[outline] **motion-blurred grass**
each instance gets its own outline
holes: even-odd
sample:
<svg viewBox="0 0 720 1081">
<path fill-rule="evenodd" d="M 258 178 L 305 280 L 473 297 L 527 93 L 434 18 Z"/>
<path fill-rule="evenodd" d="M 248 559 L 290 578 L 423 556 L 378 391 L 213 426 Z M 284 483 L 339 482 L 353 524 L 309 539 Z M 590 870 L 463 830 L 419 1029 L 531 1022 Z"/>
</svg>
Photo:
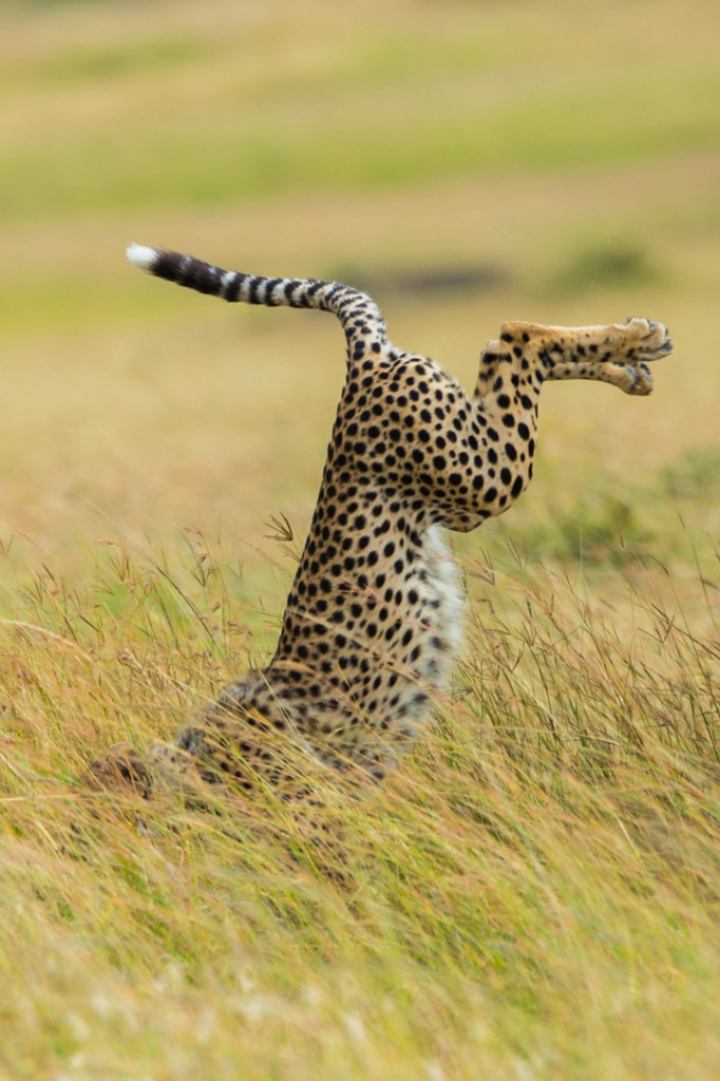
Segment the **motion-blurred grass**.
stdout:
<svg viewBox="0 0 720 1081">
<path fill-rule="evenodd" d="M 0 363 L 5 405 L 0 433 L 0 806 L 2 967 L 0 1073 L 10 1078 L 282 1078 L 715 1079 L 720 1071 L 718 693 L 719 495 L 720 94 L 717 4 L 697 0 L 577 5 L 563 0 L 330 2 L 6 2 L 0 9 Z M 566 384 L 545 388 L 537 477 L 508 516 L 457 542 L 470 599 L 467 652 L 435 725 L 385 789 L 358 803 L 327 786 L 328 815 L 338 817 L 347 850 L 344 886 L 328 881 L 298 826 L 276 805 L 199 815 L 168 794 L 149 806 L 90 797 L 79 780 L 88 761 L 114 741 L 167 738 L 223 681 L 270 656 L 294 562 L 293 549 L 272 539 L 271 518 L 285 512 L 303 543 L 343 373 L 341 333 L 320 313 L 234 309 L 141 277 L 122 258 L 128 241 L 173 246 L 242 270 L 311 277 L 343 272 L 373 286 L 397 344 L 434 356 L 472 387 L 478 350 L 507 317 L 578 325 L 646 315 L 669 323 L 677 355 L 658 367 L 655 395 L 635 402 L 602 385 Z M 391 283 L 461 273 L 485 286 L 416 294 Z"/>
</svg>

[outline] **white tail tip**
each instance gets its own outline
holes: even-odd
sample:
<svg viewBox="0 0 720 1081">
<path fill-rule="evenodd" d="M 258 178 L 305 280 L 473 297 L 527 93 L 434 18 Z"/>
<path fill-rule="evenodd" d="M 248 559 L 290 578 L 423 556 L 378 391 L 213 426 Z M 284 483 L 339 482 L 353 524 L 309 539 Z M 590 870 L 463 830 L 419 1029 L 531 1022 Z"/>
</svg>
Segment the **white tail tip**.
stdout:
<svg viewBox="0 0 720 1081">
<path fill-rule="evenodd" d="M 127 248 L 126 253 L 128 260 L 135 266 L 146 271 L 150 271 L 158 256 L 158 250 L 151 247 L 139 245 L 134 243 Z"/>
</svg>

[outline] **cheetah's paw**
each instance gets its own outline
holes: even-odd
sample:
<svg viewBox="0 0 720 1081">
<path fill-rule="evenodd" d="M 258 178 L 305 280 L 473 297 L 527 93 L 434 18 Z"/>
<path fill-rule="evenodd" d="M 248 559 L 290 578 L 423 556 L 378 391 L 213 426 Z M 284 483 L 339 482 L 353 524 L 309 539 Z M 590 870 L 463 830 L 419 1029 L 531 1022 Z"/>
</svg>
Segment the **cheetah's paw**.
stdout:
<svg viewBox="0 0 720 1081">
<path fill-rule="evenodd" d="M 628 377 L 628 383 L 621 388 L 627 393 L 638 396 L 644 396 L 651 393 L 653 386 L 653 379 L 649 368 L 644 362 L 636 365 L 628 365 L 625 370 Z"/>
<path fill-rule="evenodd" d="M 624 353 L 628 360 L 639 366 L 644 362 L 651 362 L 668 355 L 674 350 L 666 327 L 662 324 L 653 322 L 643 318 L 632 318 L 624 325 L 625 337 L 625 343 Z"/>
</svg>

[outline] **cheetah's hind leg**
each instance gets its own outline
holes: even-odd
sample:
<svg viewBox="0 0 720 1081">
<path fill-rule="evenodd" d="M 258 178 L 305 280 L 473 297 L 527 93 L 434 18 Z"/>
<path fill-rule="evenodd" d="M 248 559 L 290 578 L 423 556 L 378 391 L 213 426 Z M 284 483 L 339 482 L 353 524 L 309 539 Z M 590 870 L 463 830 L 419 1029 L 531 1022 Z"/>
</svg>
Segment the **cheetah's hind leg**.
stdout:
<svg viewBox="0 0 720 1081">
<path fill-rule="evenodd" d="M 665 325 L 642 318 L 632 318 L 623 324 L 571 328 L 515 323 L 504 324 L 501 337 L 507 334 L 524 338 L 536 349 L 545 380 L 583 379 L 607 382 L 632 395 L 643 396 L 651 393 L 653 382 L 648 363 L 662 358 L 672 353 L 673 347 Z"/>
</svg>

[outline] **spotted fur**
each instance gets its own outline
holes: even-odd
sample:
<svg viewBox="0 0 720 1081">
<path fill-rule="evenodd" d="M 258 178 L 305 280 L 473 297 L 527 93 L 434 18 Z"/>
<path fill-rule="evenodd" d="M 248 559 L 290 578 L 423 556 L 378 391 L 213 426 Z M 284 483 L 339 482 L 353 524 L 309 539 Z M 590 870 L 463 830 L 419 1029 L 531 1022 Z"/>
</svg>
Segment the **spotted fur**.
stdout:
<svg viewBox="0 0 720 1081">
<path fill-rule="evenodd" d="M 232 683 L 203 715 L 180 730 L 171 748 L 157 744 L 151 754 L 156 764 L 196 768 L 204 782 L 230 781 L 244 791 L 269 783 L 290 796 L 304 794 L 302 777 L 286 750 L 291 746 L 339 769 L 353 764 L 379 780 L 394 764 L 430 716 L 432 696 L 446 688 L 452 660 L 462 638 L 462 594 L 455 566 L 444 545 L 443 530 L 467 532 L 509 509 L 532 479 L 540 391 L 545 380 L 581 378 L 609 382 L 630 394 L 648 395 L 652 384 L 647 362 L 668 355 L 672 348 L 664 326 L 638 318 L 621 325 L 564 328 L 509 321 L 481 353 L 478 378 L 472 398 L 431 359 L 403 352 L 387 341 L 381 313 L 370 297 L 348 286 L 320 281 L 272 278 L 228 272 L 188 256 L 133 245 L 127 255 L 151 274 L 230 301 L 317 308 L 333 312 L 340 320 L 347 341 L 347 372 L 308 539 L 289 595 L 277 649 L 268 666 Z"/>
</svg>

